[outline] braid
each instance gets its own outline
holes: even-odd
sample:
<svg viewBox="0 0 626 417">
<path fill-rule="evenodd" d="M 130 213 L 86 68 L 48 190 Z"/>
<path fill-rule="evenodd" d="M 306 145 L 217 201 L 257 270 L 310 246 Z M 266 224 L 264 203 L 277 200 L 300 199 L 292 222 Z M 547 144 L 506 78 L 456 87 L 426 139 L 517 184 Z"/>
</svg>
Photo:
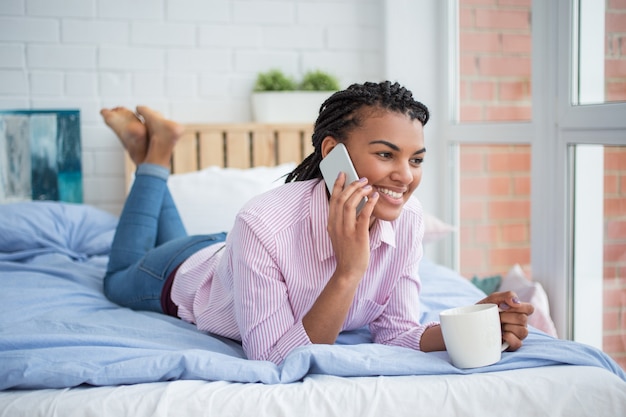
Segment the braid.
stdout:
<svg viewBox="0 0 626 417">
<path fill-rule="evenodd" d="M 321 160 L 321 152 L 314 151 L 299 164 L 292 172 L 287 175 L 285 182 L 286 183 L 294 181 L 303 180 L 304 177 L 310 179 L 318 177 L 317 172 L 319 172 L 319 164 Z"/>
<path fill-rule="evenodd" d="M 415 100 L 411 92 L 396 82 L 385 81 L 380 83 L 366 82 L 362 84 L 353 84 L 346 89 L 335 93 L 321 105 L 312 136 L 313 152 L 288 175 L 285 182 L 302 181 L 323 177 L 318 165 L 322 159 L 321 147 L 323 139 L 329 135 L 341 142 L 345 141 L 350 131 L 362 123 L 360 110 L 365 107 L 376 108 L 405 114 L 413 120 L 419 120 L 424 126 L 429 118 L 429 111 L 423 104 Z"/>
</svg>

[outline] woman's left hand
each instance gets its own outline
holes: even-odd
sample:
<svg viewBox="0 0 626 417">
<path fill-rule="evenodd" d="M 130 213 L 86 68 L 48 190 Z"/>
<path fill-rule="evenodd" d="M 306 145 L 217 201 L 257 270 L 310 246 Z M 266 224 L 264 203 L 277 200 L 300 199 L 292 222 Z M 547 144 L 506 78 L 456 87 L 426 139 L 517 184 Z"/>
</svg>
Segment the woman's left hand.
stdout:
<svg viewBox="0 0 626 417">
<path fill-rule="evenodd" d="M 515 293 L 511 291 L 499 292 L 493 293 L 476 304 L 492 303 L 498 305 L 500 309 L 500 316 L 502 331 L 502 339 L 509 344 L 508 351 L 514 351 L 518 349 L 522 346 L 522 342 L 528 335 L 527 323 L 528 321 L 528 316 L 534 312 L 534 308 L 531 304 L 521 302 Z"/>
</svg>

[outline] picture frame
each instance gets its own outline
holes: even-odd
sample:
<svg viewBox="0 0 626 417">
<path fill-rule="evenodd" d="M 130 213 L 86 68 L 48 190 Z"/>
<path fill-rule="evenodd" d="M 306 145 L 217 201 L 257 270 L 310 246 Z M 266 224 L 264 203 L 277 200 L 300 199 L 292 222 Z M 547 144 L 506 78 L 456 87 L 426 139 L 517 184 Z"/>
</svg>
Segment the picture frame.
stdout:
<svg viewBox="0 0 626 417">
<path fill-rule="evenodd" d="M 83 203 L 83 197 L 80 124 L 80 110 L 0 110 L 0 202 L 8 202 L 30 200 L 50 200 L 77 203 Z"/>
</svg>

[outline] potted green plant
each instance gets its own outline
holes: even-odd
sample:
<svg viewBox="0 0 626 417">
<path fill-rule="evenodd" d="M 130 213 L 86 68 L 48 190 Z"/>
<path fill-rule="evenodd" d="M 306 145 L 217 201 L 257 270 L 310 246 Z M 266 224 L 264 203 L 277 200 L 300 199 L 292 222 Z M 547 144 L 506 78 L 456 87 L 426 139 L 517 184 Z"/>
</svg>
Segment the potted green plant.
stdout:
<svg viewBox="0 0 626 417">
<path fill-rule="evenodd" d="M 307 72 L 299 83 L 278 69 L 272 69 L 268 71 L 259 73 L 257 77 L 252 95 L 252 109 L 254 121 L 262 123 L 297 123 L 308 122 L 313 123 L 317 117 L 320 105 L 335 91 L 339 90 L 339 82 L 334 76 L 323 71 L 317 70 Z"/>
<path fill-rule="evenodd" d="M 293 91 L 297 89 L 297 85 L 296 81 L 286 75 L 280 69 L 271 69 L 270 71 L 258 73 L 254 88 L 254 92 L 281 91 Z"/>
<path fill-rule="evenodd" d="M 308 91 L 336 91 L 340 89 L 339 83 L 336 77 L 326 72 L 320 70 L 308 71 L 310 72 L 305 73 L 299 87 L 299 90 Z"/>
</svg>

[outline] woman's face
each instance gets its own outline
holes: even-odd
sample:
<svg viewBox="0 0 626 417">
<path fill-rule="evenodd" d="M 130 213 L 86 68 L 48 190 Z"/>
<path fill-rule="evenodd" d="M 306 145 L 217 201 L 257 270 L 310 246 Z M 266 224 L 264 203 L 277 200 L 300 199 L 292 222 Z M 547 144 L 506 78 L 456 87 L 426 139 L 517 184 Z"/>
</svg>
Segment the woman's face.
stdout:
<svg viewBox="0 0 626 417">
<path fill-rule="evenodd" d="M 359 177 L 366 177 L 369 183 L 380 196 L 373 212 L 373 218 L 390 221 L 397 219 L 400 214 L 403 206 L 408 200 L 421 181 L 422 173 L 422 164 L 425 154 L 423 127 L 419 120 L 411 120 L 409 116 L 403 114 L 377 109 L 368 109 L 362 115 L 362 124 L 351 131 L 344 143 L 347 148 Z M 327 136 L 326 140 L 337 143 L 335 139 Z M 332 147 L 323 147 L 325 155 Z"/>
</svg>

